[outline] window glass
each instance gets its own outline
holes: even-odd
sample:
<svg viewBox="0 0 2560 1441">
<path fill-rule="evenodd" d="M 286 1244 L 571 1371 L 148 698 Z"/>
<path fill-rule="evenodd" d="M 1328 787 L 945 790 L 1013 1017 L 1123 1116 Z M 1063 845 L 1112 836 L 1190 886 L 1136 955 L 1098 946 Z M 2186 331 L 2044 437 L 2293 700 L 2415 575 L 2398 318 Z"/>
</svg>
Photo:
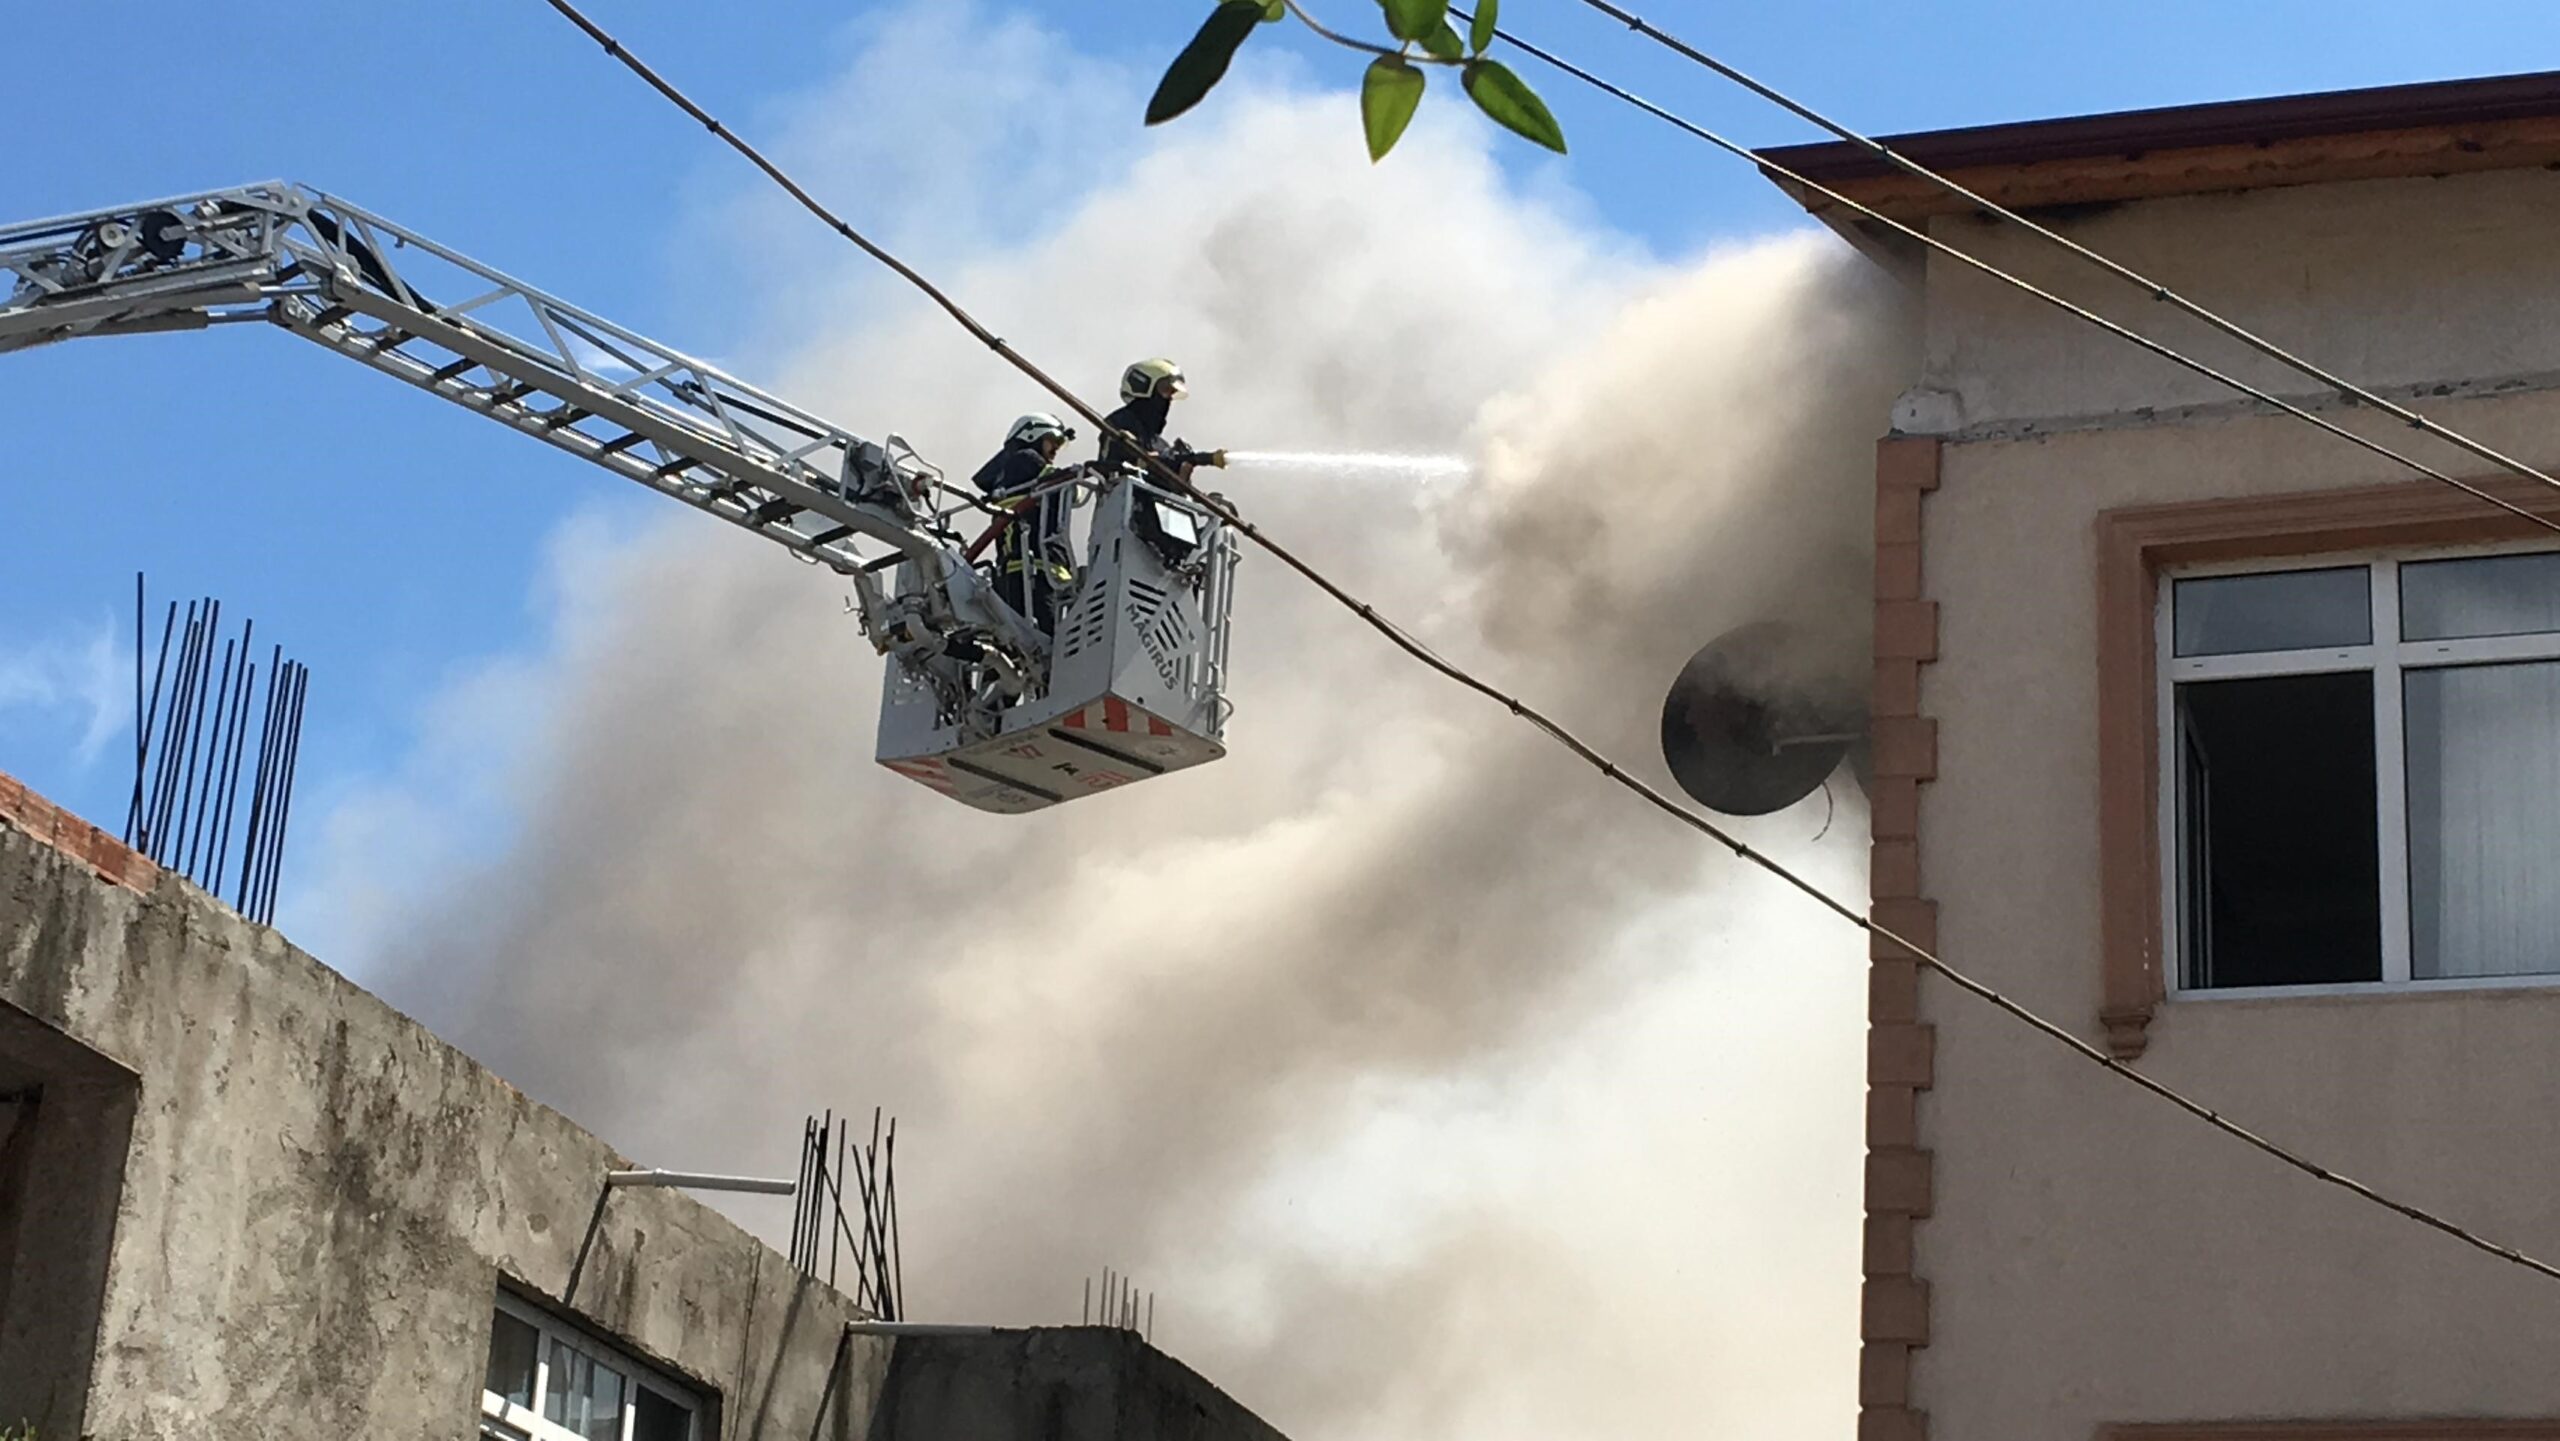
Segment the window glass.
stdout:
<svg viewBox="0 0 2560 1441">
<path fill-rule="evenodd" d="M 2434 640 L 2560 632 L 2560 552 L 2480 557 L 2407 563 L 2400 570 L 2403 635 L 2408 640 Z"/>
<path fill-rule="evenodd" d="M 499 1311 L 494 1320 L 485 1389 L 502 1397 L 515 1406 L 530 1407 L 532 1403 L 538 1346 L 538 1335 L 534 1327 L 514 1316 Z"/>
<path fill-rule="evenodd" d="M 551 1345 L 550 1373 L 545 1394 L 544 1417 L 590 1441 L 620 1441 L 624 1378 L 621 1373 L 556 1338 Z"/>
<path fill-rule="evenodd" d="M 683 1406 L 661 1395 L 643 1383 L 637 1389 L 633 1441 L 690 1441 L 690 1412 Z"/>
<path fill-rule="evenodd" d="M 490 1353 L 479 1435 L 489 1441 L 624 1441 L 627 1427 L 631 1441 L 702 1441 L 696 1419 L 703 1402 L 679 1382 L 660 1377 L 607 1340 L 589 1337 L 566 1322 L 552 1321 L 502 1292 L 493 1311 Z M 501 1404 L 541 1413 L 518 1427 L 488 1412 Z"/>
<path fill-rule="evenodd" d="M 2403 679 L 2412 934 L 2411 974 L 2418 978 L 2530 974 L 2560 972 L 2560 889 L 2550 870 L 2560 853 L 2560 662 L 2408 670 Z"/>
<path fill-rule="evenodd" d="M 2370 644 L 2372 637 L 2369 568 L 2357 567 L 2187 579 L 2174 582 L 2174 654 L 2185 657 Z"/>
<path fill-rule="evenodd" d="M 2363 982 L 2381 979 L 2381 932 L 2372 675 L 2355 672 L 2195 682 L 2177 687 L 2181 931 L 2185 985 L 2200 988 Z"/>
</svg>

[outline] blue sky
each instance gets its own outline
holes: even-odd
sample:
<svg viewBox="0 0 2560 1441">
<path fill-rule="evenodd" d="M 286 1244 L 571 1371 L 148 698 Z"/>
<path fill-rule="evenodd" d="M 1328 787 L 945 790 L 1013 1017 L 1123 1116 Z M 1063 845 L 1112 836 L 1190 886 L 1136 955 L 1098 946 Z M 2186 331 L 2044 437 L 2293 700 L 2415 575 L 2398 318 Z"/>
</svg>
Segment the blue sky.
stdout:
<svg viewBox="0 0 2560 1441">
<path fill-rule="evenodd" d="M 326 808 L 413 749 L 440 687 L 542 622 L 536 587 L 547 545 L 572 514 L 631 517 L 661 503 L 284 336 L 246 327 L 210 334 L 90 342 L 1 359 L 0 420 L 12 438 L 0 559 L 0 766 L 107 825 L 120 821 L 129 772 L 123 717 L 132 571 L 149 570 L 158 597 L 212 591 L 315 668 L 300 804 Z M 775 293 L 731 301 L 722 285 L 756 269 L 693 217 L 749 188 L 735 161 L 669 112 L 536 0 L 304 8 L 289 25 L 245 27 L 223 10 L 161 4 L 100 43 L 53 47 L 12 81 L 0 118 L 20 140 L 0 177 L 0 212 L 15 220 L 278 175 L 322 185 L 686 350 L 733 359 L 752 378 Z M 2560 50 L 2560 11 L 2522 0 L 2474 5 L 2460 25 L 2421 23 L 2405 5 L 2314 3 L 2067 5 L 1961 0 L 1924 7 L 1853 0 L 1742 7 L 1658 2 L 1647 14 L 1855 124 L 1888 131 L 2549 67 Z M 1575 145 L 1561 167 L 1514 146 L 1510 162 L 1579 192 L 1597 218 L 1666 256 L 1798 222 L 1754 173 L 1534 68 Z M 593 0 L 597 17 L 749 134 L 774 125 L 857 54 L 871 6 L 778 0 L 752 7 Z M 1507 23 L 1701 121 L 1757 145 L 1813 138 L 1803 127 L 1565 0 L 1511 0 Z M 1202 7 L 1188 1 L 1062 0 L 1032 9 L 1076 47 L 1151 74 L 1176 49 Z M 1349 87 L 1359 62 L 1291 35 L 1264 35 L 1245 67 L 1295 63 Z M 910 112 L 845 118 L 891 131 L 933 120 Z M 1365 22 L 1365 0 L 1334 0 L 1333 15 Z M 862 218 L 860 192 L 831 196 Z"/>
</svg>

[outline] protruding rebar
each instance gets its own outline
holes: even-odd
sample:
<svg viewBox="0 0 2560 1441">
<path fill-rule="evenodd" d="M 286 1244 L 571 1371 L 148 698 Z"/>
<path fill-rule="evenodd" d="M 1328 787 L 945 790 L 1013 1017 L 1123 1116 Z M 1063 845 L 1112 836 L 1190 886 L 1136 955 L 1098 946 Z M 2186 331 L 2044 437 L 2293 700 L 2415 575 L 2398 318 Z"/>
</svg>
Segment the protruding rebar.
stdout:
<svg viewBox="0 0 2560 1441">
<path fill-rule="evenodd" d="M 231 689 L 235 679 L 234 665 L 237 642 L 224 641 L 218 680 L 209 694 L 210 704 L 202 709 L 210 719 L 211 735 L 205 751 L 202 784 L 193 786 L 186 802 L 185 849 L 181 870 L 190 875 L 196 874 L 213 802 L 215 780 L 224 743 L 224 728 L 231 706 Z"/>
<path fill-rule="evenodd" d="M 222 603 L 214 596 L 167 604 L 156 658 L 146 657 L 148 577 L 137 572 L 135 595 L 135 769 L 125 825 L 126 843 L 155 862 L 195 880 L 217 897 L 229 889 L 235 909 L 248 920 L 272 922 L 309 680 L 308 667 L 284 659 L 281 646 L 272 646 L 252 763 L 250 717 L 262 669 L 254 658 L 255 620 L 245 620 L 236 639 L 222 636 Z M 244 768 L 249 772 L 245 816 L 241 790 Z"/>
<path fill-rule="evenodd" d="M 895 1176 L 895 1118 L 891 1118 L 888 1131 L 885 1179 L 883 1185 L 888 1247 L 886 1274 L 888 1278 L 893 1320 L 903 1320 L 907 1317 Z"/>
<path fill-rule="evenodd" d="M 270 845 L 264 901 L 257 919 L 262 924 L 272 924 L 280 880 L 284 843 L 288 833 L 295 782 L 302 722 L 307 699 L 309 673 L 307 668 L 297 663 L 293 665 L 294 683 L 289 723 L 284 744 L 281 795 L 277 803 L 273 839 Z"/>
<path fill-rule="evenodd" d="M 254 694 L 257 666 L 248 660 L 253 623 L 244 630 L 242 641 L 243 671 L 234 701 L 230 741 L 224 766 L 213 849 L 213 874 L 207 889 L 218 897 L 228 874 L 232 823 L 237 801 L 239 774 L 246 747 L 246 723 L 249 706 Z"/>
<path fill-rule="evenodd" d="M 849 1142 L 849 1128 L 840 1123 L 832 1125 L 836 1148 L 834 1170 L 831 1174 L 831 1194 L 834 1204 L 834 1214 L 841 1218 L 841 1177 L 846 1167 Z M 830 1248 L 829 1285 L 835 1285 L 837 1278 L 837 1257 L 840 1243 L 845 1233 L 844 1227 L 839 1224 L 829 1228 Z"/>
<path fill-rule="evenodd" d="M 172 681 L 170 710 L 163 728 L 148 810 L 151 847 L 147 853 L 156 863 L 166 864 L 170 813 L 182 746 L 178 740 L 184 733 L 197 653 L 201 638 L 198 601 L 189 601 L 181 637 L 180 652 Z"/>
<path fill-rule="evenodd" d="M 219 601 L 208 597 L 197 656 L 196 673 L 189 692 L 188 718 L 182 741 L 184 754 L 183 773 L 175 791 L 169 841 L 170 859 L 185 871 L 183 857 L 197 786 L 197 771 L 201 757 L 206 714 L 219 703 L 212 693 L 214 646 L 219 634 Z"/>
<path fill-rule="evenodd" d="M 124 830 L 124 841 L 131 846 L 140 816 L 142 779 L 148 737 L 144 709 L 145 574 L 137 570 L 136 583 L 133 726 L 136 750 L 133 789 Z"/>
<path fill-rule="evenodd" d="M 139 730 L 143 739 L 138 745 L 133 810 L 128 825 L 128 843 L 138 851 L 149 854 L 151 841 L 149 816 L 150 798 L 146 789 L 146 774 L 150 768 L 150 738 L 158 723 L 160 701 L 177 614 L 177 603 L 171 601 L 164 619 L 164 630 L 155 661 L 149 699 L 140 716 Z"/>
<path fill-rule="evenodd" d="M 280 644 L 271 650 L 268 693 L 264 709 L 248 819 L 244 828 L 243 855 L 233 907 L 245 916 L 252 914 L 250 899 L 255 885 L 266 829 L 266 810 L 272 788 L 284 668 Z"/>
</svg>

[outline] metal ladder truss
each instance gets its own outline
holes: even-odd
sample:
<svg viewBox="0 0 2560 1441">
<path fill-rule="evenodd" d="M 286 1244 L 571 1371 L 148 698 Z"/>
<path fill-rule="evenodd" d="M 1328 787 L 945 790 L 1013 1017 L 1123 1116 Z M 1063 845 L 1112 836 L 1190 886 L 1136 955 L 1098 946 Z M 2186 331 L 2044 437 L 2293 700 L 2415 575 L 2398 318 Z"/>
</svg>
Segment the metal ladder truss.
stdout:
<svg viewBox="0 0 2560 1441">
<path fill-rule="evenodd" d="M 262 319 L 753 533 L 854 579 L 870 639 L 884 651 L 916 653 L 962 631 L 995 639 L 1035 668 L 1047 649 L 1040 635 L 981 588 L 958 555 L 952 520 L 970 502 L 894 435 L 875 445 L 765 391 L 479 263 L 380 216 L 308 187 L 270 182 L 0 227 L 0 353 L 83 336 L 183 330 Z M 888 596 L 874 575 L 905 559 L 933 578 L 926 597 Z"/>
</svg>

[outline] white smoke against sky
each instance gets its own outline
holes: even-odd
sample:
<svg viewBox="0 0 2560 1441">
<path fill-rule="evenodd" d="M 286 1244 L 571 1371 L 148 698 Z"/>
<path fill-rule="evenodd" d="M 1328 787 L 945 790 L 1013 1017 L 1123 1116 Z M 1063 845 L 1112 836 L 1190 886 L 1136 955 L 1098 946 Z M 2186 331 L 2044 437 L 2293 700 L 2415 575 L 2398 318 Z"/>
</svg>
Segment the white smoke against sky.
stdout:
<svg viewBox="0 0 2560 1441">
<path fill-rule="evenodd" d="M 548 658 L 557 700 L 502 765 L 525 786 L 510 848 L 416 896 L 363 965 L 395 1002 L 649 1164 L 785 1169 L 803 1111 L 882 1104 L 902 1117 L 901 1203 L 917 1315 L 1031 1324 L 1074 1320 L 1080 1277 L 1108 1264 L 1161 1291 L 1159 1340 L 1299 1437 L 1484 1438 L 1837 1434 L 1854 1408 L 1861 971 L 1858 939 L 1649 814 L 1503 714 L 1430 677 L 1268 560 L 1250 555 L 1237 607 L 1231 755 L 1219 764 L 1029 818 L 966 812 L 869 763 L 879 673 L 826 578 L 680 512 L 648 536 L 586 559 Z M 1895 297 L 1828 241 L 1797 235 L 1666 265 L 1493 162 L 1494 136 L 1451 106 L 1430 107 L 1387 168 L 1365 162 L 1350 97 L 1291 75 L 1239 74 L 1203 111 L 1160 133 L 1133 123 L 1148 82 L 1026 19 L 923 3 L 866 26 L 842 79 L 768 119 L 786 163 L 892 233 L 1018 346 L 1097 392 L 1135 355 L 1174 353 L 1193 379 L 1176 427 L 1199 443 L 1265 450 L 1467 454 L 1472 475 L 1424 487 L 1374 470 L 1235 472 L 1217 481 L 1263 523 L 1447 653 L 1480 663 L 1653 776 L 1660 694 L 1699 643 L 1744 620 L 1789 613 L 1857 651 L 1871 446 L 1907 353 Z M 743 189 L 698 223 L 738 255 L 783 390 L 861 429 L 897 429 L 963 473 L 1037 397 L 956 330 Z M 1751 830 L 1844 893 L 1862 883 L 1853 818 L 1817 847 L 1821 799 Z M 980 86 L 988 53 L 1036 56 L 1044 84 Z M 890 145 L 846 116 L 955 114 L 952 136 L 911 118 Z"/>
<path fill-rule="evenodd" d="M 131 730 L 133 652 L 120 641 L 117 623 L 103 618 L 93 624 L 27 641 L 0 634 L 0 728 L 25 723 L 30 716 L 73 736 L 68 752 L 74 767 L 85 769 L 101 755 L 108 741 Z"/>
</svg>

